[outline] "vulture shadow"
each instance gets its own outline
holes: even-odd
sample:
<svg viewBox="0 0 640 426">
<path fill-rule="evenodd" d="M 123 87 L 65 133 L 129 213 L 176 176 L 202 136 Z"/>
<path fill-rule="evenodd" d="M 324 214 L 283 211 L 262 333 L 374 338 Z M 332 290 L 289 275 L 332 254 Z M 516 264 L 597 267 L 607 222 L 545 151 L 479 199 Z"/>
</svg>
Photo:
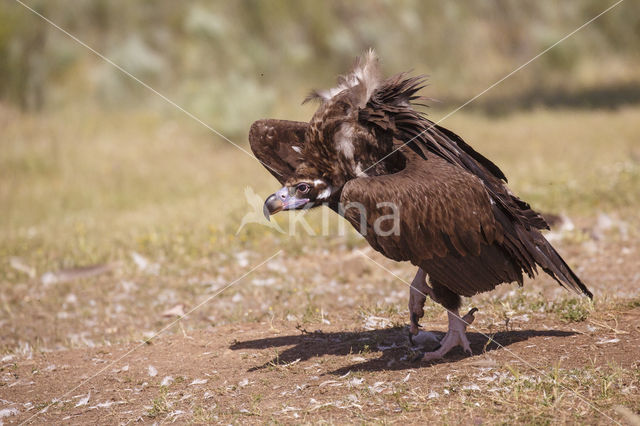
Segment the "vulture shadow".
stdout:
<svg viewBox="0 0 640 426">
<path fill-rule="evenodd" d="M 369 371 L 413 369 L 441 363 L 452 363 L 468 357 L 459 347 L 454 349 L 442 359 L 428 363 L 417 360 L 421 349 L 411 348 L 408 341 L 408 327 L 395 327 L 380 330 L 325 333 L 321 331 L 309 332 L 304 331 L 300 334 L 272 337 L 260 339 L 234 342 L 230 347 L 231 350 L 255 349 L 260 350 L 269 349 L 276 354 L 273 359 L 259 366 L 253 367 L 247 371 L 256 371 L 275 365 L 281 365 L 327 355 L 347 356 L 351 355 L 363 357 L 369 352 L 383 351 L 380 357 L 362 362 L 358 362 L 328 373 L 341 375 L 351 371 Z M 519 330 L 501 331 L 492 335 L 491 341 L 481 333 L 467 332 L 473 354 L 479 354 L 488 352 L 536 337 L 567 337 L 577 334 L 576 332 L 556 330 L 529 330 Z M 438 345 L 435 341 L 423 347 L 425 352 L 437 349 Z M 444 332 L 432 331 L 439 339 L 444 336 Z M 288 347 L 281 351 L 280 347 Z"/>
</svg>

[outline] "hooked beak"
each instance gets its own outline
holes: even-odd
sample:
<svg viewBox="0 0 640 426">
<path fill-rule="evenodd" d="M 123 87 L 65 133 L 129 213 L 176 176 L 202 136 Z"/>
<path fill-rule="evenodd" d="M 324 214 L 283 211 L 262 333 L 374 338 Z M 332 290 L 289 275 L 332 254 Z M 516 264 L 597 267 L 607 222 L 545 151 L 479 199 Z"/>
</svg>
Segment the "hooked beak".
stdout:
<svg viewBox="0 0 640 426">
<path fill-rule="evenodd" d="M 270 216 L 282 210 L 291 210 L 299 208 L 303 206 L 309 202 L 309 199 L 300 199 L 290 194 L 289 188 L 283 187 L 275 193 L 270 195 L 265 201 L 263 208 L 263 212 L 267 220 L 270 220 Z"/>
<path fill-rule="evenodd" d="M 270 215 L 274 214 L 282 210 L 284 205 L 282 201 L 277 197 L 275 193 L 269 196 L 265 201 L 263 208 L 263 212 L 267 220 L 270 220 Z"/>
</svg>

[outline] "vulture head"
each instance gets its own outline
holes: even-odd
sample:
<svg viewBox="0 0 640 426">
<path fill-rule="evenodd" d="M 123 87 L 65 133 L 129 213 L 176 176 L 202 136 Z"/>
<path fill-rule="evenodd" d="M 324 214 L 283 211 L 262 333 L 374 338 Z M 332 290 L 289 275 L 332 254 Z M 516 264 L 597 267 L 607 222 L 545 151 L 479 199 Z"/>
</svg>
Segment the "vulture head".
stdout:
<svg viewBox="0 0 640 426">
<path fill-rule="evenodd" d="M 266 199 L 263 209 L 264 214 L 267 219 L 273 214 L 285 210 L 296 210 L 306 208 L 311 208 L 320 205 L 330 197 L 332 192 L 331 185 L 325 180 L 318 178 L 320 174 L 315 169 L 307 167 L 300 167 L 295 176 L 289 179 L 284 186 Z"/>
<path fill-rule="evenodd" d="M 342 188 L 348 181 L 356 178 L 388 173 L 389 161 L 378 163 L 379 159 L 393 152 L 392 131 L 374 125 L 362 115 L 384 92 L 377 57 L 371 49 L 362 58 L 358 58 L 351 73 L 339 77 L 337 87 L 321 91 L 313 91 L 303 102 L 313 100 L 319 102 L 319 106 L 305 130 L 302 146 L 292 146 L 293 150 L 298 154 L 299 159 L 283 187 L 266 199 L 263 210 L 266 217 L 281 211 L 316 207 L 338 199 Z"/>
</svg>

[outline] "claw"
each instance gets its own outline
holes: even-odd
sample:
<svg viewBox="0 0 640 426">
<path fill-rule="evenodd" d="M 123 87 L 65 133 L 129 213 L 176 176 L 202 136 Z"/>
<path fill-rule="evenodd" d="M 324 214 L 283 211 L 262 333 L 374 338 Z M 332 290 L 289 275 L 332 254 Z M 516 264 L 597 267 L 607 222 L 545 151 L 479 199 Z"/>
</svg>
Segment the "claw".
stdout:
<svg viewBox="0 0 640 426">
<path fill-rule="evenodd" d="M 473 308 L 469 310 L 469 311 L 466 315 L 462 317 L 462 320 L 465 321 L 466 325 L 468 325 L 472 324 L 475 319 L 474 315 L 478 310 L 478 308 L 474 307 Z"/>
<path fill-rule="evenodd" d="M 418 353 L 411 357 L 410 360 L 412 362 L 419 362 L 423 360 L 424 353 Z"/>
<path fill-rule="evenodd" d="M 423 361 L 433 360 L 442 358 L 452 349 L 456 346 L 461 346 L 464 352 L 470 355 L 473 355 L 470 345 L 465 333 L 467 326 L 474 321 L 474 313 L 479 310 L 476 308 L 472 308 L 464 317 L 460 318 L 458 315 L 457 310 L 448 312 L 449 322 L 449 328 L 447 333 L 441 341 L 440 347 L 434 351 L 430 352 L 426 352 L 423 356 Z"/>
</svg>

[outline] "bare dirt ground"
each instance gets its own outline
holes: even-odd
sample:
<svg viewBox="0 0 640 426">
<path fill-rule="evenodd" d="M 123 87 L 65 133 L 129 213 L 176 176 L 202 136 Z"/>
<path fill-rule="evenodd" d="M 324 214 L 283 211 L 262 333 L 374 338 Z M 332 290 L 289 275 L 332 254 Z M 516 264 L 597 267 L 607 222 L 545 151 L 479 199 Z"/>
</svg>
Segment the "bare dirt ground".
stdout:
<svg viewBox="0 0 640 426">
<path fill-rule="evenodd" d="M 565 422 L 606 423 L 625 420 L 624 413 L 611 405 L 624 405 L 638 412 L 640 391 L 640 307 L 593 315 L 588 321 L 569 324 L 543 317 L 523 323 L 516 320 L 506 330 L 491 332 L 483 327 L 469 334 L 475 356 L 467 357 L 457 350 L 441 362 L 427 364 L 411 361 L 416 353 L 407 347 L 406 329 L 395 327 L 368 331 L 348 324 L 319 325 L 308 331 L 282 322 L 228 325 L 209 330 L 161 337 L 146 343 L 132 343 L 98 348 L 65 351 L 3 361 L 0 396 L 5 403 L 10 400 L 17 413 L 2 420 L 8 423 L 31 421 L 39 423 L 106 424 L 141 422 L 220 422 L 224 423 L 371 422 L 407 423 L 433 421 L 449 423 L 522 422 L 532 423 Z M 428 327 L 440 331 L 447 325 L 440 319 Z M 491 334 L 492 342 L 484 334 Z"/>
</svg>

